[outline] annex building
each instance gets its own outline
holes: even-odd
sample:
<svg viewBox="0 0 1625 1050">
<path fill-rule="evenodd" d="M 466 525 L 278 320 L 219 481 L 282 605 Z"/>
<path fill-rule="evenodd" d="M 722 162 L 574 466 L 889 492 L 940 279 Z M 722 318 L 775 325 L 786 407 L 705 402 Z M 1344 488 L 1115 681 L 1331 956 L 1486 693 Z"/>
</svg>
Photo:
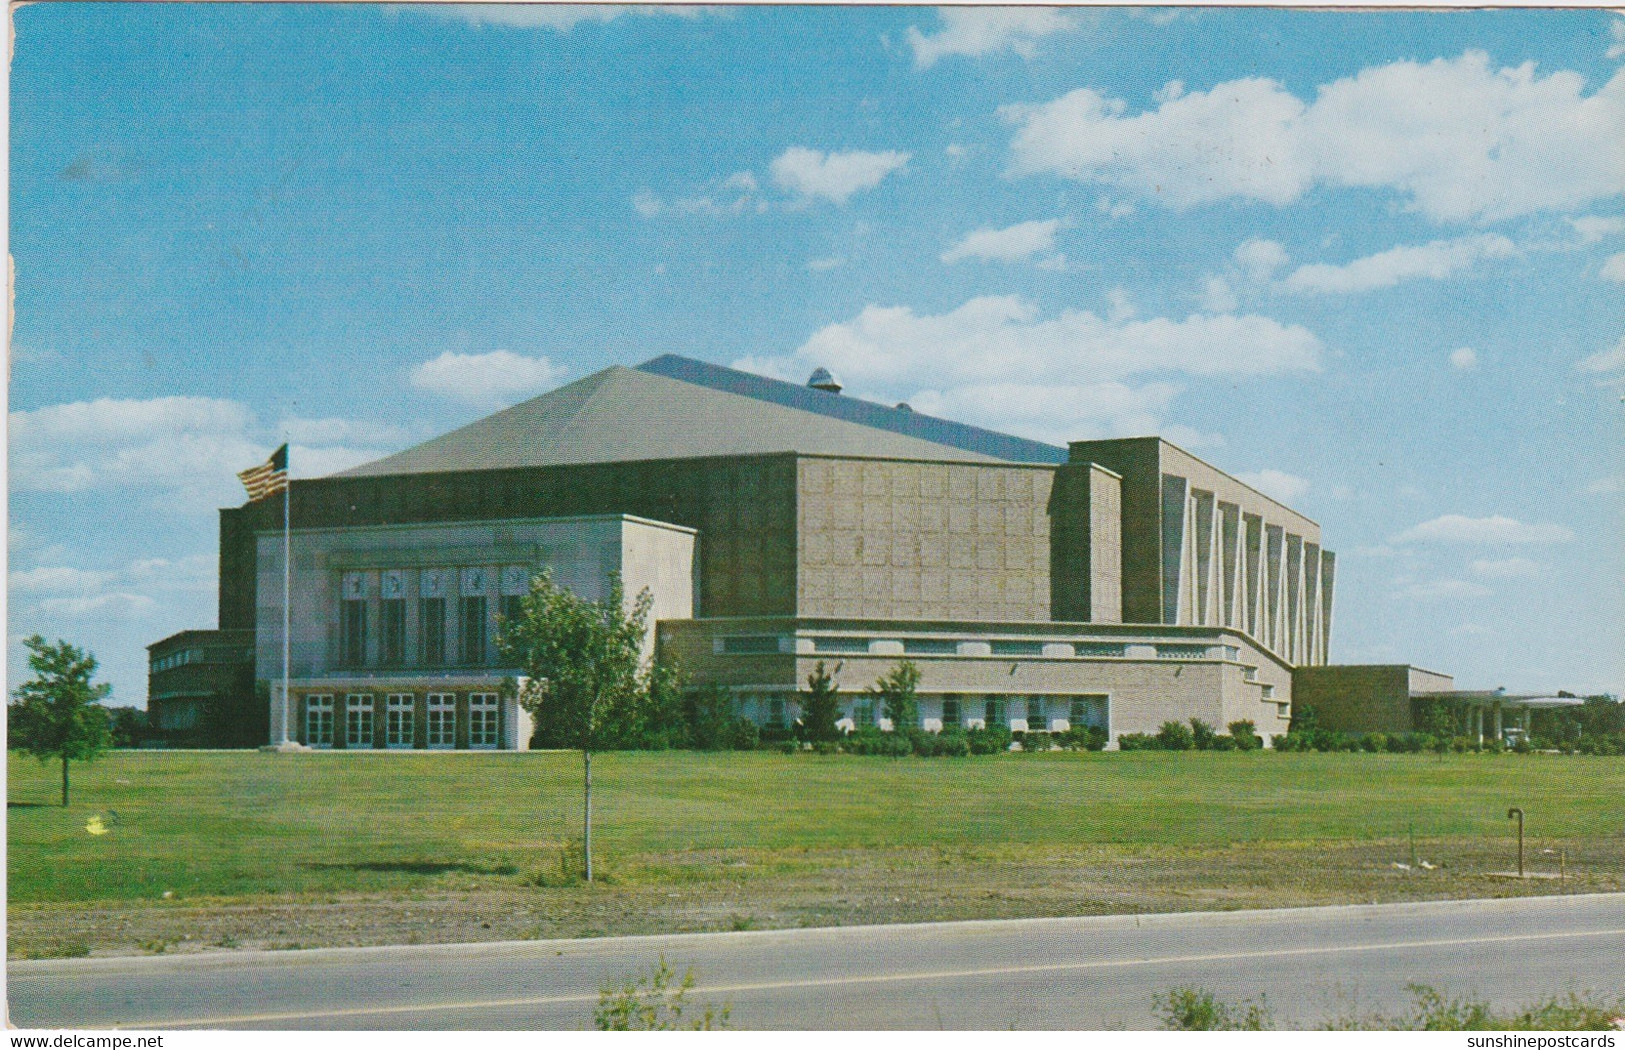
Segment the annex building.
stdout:
<svg viewBox="0 0 1625 1050">
<path fill-rule="evenodd" d="M 1248 718 L 1266 738 L 1288 728 L 1294 668 L 1327 663 L 1336 564 L 1313 521 L 1158 437 L 1045 444 L 849 397 L 820 369 L 805 388 L 668 354 L 631 369 L 615 366 L 414 447 L 336 476 L 291 482 L 291 688 L 282 696 L 283 497 L 221 510 L 219 629 L 272 688 L 271 737 L 331 748 L 526 748 L 529 719 L 499 695 L 498 624 L 542 567 L 580 594 L 600 597 L 611 572 L 621 572 L 629 596 L 647 587 L 655 597 L 648 651 L 676 656 L 691 682 L 727 688 L 743 716 L 782 726 L 798 717 L 798 695 L 819 660 L 837 673 L 846 728 L 877 720 L 865 689 L 905 657 L 919 666 L 923 727 L 1002 721 L 1018 731 L 1102 725 L 1112 738 L 1195 716 L 1217 727 Z M 208 632 L 187 632 L 188 645 L 202 647 Z"/>
</svg>

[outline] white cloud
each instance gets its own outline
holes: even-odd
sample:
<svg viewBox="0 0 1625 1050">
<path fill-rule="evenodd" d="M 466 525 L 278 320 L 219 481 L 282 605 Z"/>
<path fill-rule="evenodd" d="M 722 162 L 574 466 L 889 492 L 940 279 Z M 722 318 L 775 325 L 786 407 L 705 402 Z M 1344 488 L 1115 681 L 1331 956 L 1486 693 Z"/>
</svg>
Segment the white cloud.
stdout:
<svg viewBox="0 0 1625 1050">
<path fill-rule="evenodd" d="M 1452 350 L 1448 358 L 1452 367 L 1460 371 L 1473 371 L 1479 366 L 1479 359 L 1475 348 L 1463 346 Z"/>
<path fill-rule="evenodd" d="M 285 419 L 280 427 L 263 426 L 247 406 L 231 400 L 186 396 L 171 396 L 144 400 L 102 398 L 13 412 L 9 418 L 11 481 L 14 490 L 71 494 L 96 489 L 131 488 L 145 490 L 145 500 L 168 511 L 195 511 L 242 502 L 243 492 L 234 474 L 263 461 L 288 434 L 306 442 L 292 446 L 290 464 L 295 477 L 314 477 L 340 462 L 349 467 L 383 453 L 353 443 L 389 445 L 406 439 L 406 432 L 398 427 L 341 419 Z"/>
<path fill-rule="evenodd" d="M 949 56 L 979 57 L 1007 51 L 1029 59 L 1036 54 L 1038 42 L 1046 37 L 1078 30 L 1084 23 L 1078 13 L 1040 7 L 1001 8 L 997 7 L 946 7 L 936 11 L 943 26 L 940 31 L 928 36 L 912 25 L 907 32 L 907 40 L 914 54 L 916 67 L 924 69 Z"/>
<path fill-rule="evenodd" d="M 1416 601 L 1455 600 L 1487 597 L 1493 592 L 1488 588 L 1472 582 L 1453 579 L 1440 579 L 1440 580 L 1397 585 L 1394 594 L 1397 599 Z"/>
<path fill-rule="evenodd" d="M 433 392 L 476 407 L 490 408 L 512 403 L 554 387 L 568 369 L 555 365 L 545 357 L 527 357 L 504 349 L 482 354 L 464 354 L 447 351 L 435 359 L 421 363 L 412 369 L 409 382 L 416 388 Z"/>
<path fill-rule="evenodd" d="M 91 592 L 103 587 L 115 577 L 109 573 L 62 566 L 40 566 L 26 571 L 13 571 L 8 574 L 8 589 L 13 592 L 61 594 Z"/>
<path fill-rule="evenodd" d="M 1589 215 L 1571 218 L 1567 220 L 1573 228 L 1583 244 L 1592 244 L 1612 236 L 1625 235 L 1625 216 L 1599 216 Z"/>
<path fill-rule="evenodd" d="M 1210 276 L 1206 280 L 1199 300 L 1204 311 L 1211 313 L 1229 313 L 1238 309 L 1238 300 L 1230 284 L 1224 277 Z"/>
<path fill-rule="evenodd" d="M 1511 240 L 1497 233 L 1434 241 L 1424 245 L 1399 246 L 1340 265 L 1317 263 L 1300 266 L 1283 280 L 1282 286 L 1292 292 L 1333 294 L 1354 293 L 1389 287 L 1412 278 L 1443 279 L 1482 260 L 1507 258 L 1518 255 L 1518 250 Z"/>
<path fill-rule="evenodd" d="M 1572 530 L 1554 523 L 1527 524 L 1511 518 L 1498 515 L 1482 518 L 1473 518 L 1457 514 L 1438 517 L 1412 527 L 1396 536 L 1394 543 L 1437 542 L 1471 544 L 1536 544 L 1568 542 L 1574 538 Z"/>
<path fill-rule="evenodd" d="M 982 228 L 971 232 L 940 256 L 942 263 L 950 264 L 967 259 L 1006 262 L 1019 261 L 1054 249 L 1056 233 L 1060 225 L 1060 220 L 1048 220 L 1023 222 L 1003 229 Z"/>
<path fill-rule="evenodd" d="M 125 617 L 151 612 L 158 604 L 148 596 L 126 592 L 110 592 L 84 596 L 51 598 L 41 601 L 37 608 L 41 614 L 77 617 L 100 613 L 120 617 Z"/>
<path fill-rule="evenodd" d="M 1610 26 L 1610 34 L 1611 42 L 1606 52 L 1606 57 L 1610 59 L 1617 59 L 1625 56 L 1625 21 L 1616 19 Z"/>
<path fill-rule="evenodd" d="M 1605 494 L 1625 492 L 1625 476 L 1611 476 L 1598 479 L 1588 485 L 1586 491 L 1591 494 Z"/>
<path fill-rule="evenodd" d="M 808 270 L 815 272 L 826 272 L 840 267 L 846 262 L 843 258 L 836 256 L 811 259 L 806 264 Z"/>
<path fill-rule="evenodd" d="M 1514 557 L 1505 559 L 1475 559 L 1470 565 L 1471 570 L 1475 575 L 1495 579 L 1527 579 L 1540 576 L 1544 570 L 1544 566 L 1532 560 L 1520 557 Z"/>
<path fill-rule="evenodd" d="M 1259 471 L 1238 473 L 1235 477 L 1268 496 L 1289 505 L 1301 497 L 1308 491 L 1310 484 L 1307 479 L 1277 470 L 1267 468 Z"/>
<path fill-rule="evenodd" d="M 1046 318 L 1033 303 L 1016 296 L 975 298 L 941 315 L 917 315 L 911 308 L 868 306 L 850 321 L 825 326 L 788 357 L 743 359 L 735 367 L 799 381 L 814 365 L 830 368 L 854 391 L 872 392 L 885 401 L 905 400 L 921 411 L 944 414 L 1049 440 L 1156 432 L 1161 415 L 1179 390 L 1166 382 L 1130 384 L 1135 377 L 1178 374 L 1243 376 L 1318 370 L 1322 347 L 1312 332 L 1256 316 L 1192 316 L 1182 321 L 1161 318 L 1134 320 L 1125 299 L 1114 303 L 1115 321 L 1087 311 L 1068 310 Z"/>
<path fill-rule="evenodd" d="M 639 5 L 516 3 L 469 4 L 463 3 L 413 3 L 393 6 L 391 10 L 396 13 L 405 11 L 444 19 L 462 21 L 476 26 L 489 25 L 522 28 L 541 28 L 567 32 L 582 23 L 607 23 L 624 16 L 661 16 L 693 19 L 716 12 L 718 8 L 701 5 Z"/>
<path fill-rule="evenodd" d="M 1272 279 L 1275 272 L 1287 264 L 1289 257 L 1283 246 L 1273 240 L 1254 238 L 1239 244 L 1233 254 L 1234 261 L 1250 279 L 1256 282 L 1263 282 Z"/>
<path fill-rule="evenodd" d="M 1249 77 L 1163 101 L 1155 109 L 1131 115 L 1125 103 L 1084 87 L 1043 105 L 1006 106 L 1000 113 L 1018 128 L 1012 144 L 1014 174 L 1050 173 L 1116 187 L 1180 210 L 1236 197 L 1280 206 L 1297 201 L 1315 184 L 1391 190 L 1435 221 L 1493 221 L 1615 197 L 1625 183 L 1625 70 L 1587 97 L 1582 75 L 1565 69 L 1539 78 L 1532 63 L 1496 70 L 1482 52 L 1468 52 L 1459 58 L 1394 62 L 1321 87 L 1312 103 L 1305 103 L 1272 80 Z"/>
<path fill-rule="evenodd" d="M 774 183 L 778 188 L 809 198 L 821 197 L 842 205 L 855 193 L 876 187 L 888 175 L 904 167 L 910 158 L 910 154 L 896 151 L 869 152 L 865 151 L 825 152 L 801 147 L 791 147 L 771 162 L 769 170 Z"/>
<path fill-rule="evenodd" d="M 1612 348 L 1594 354 L 1580 362 L 1577 366 L 1583 371 L 1597 373 L 1611 372 L 1625 368 L 1625 338 L 1621 338 Z"/>
<path fill-rule="evenodd" d="M 1600 275 L 1603 279 L 1611 281 L 1625 283 L 1625 253 L 1618 253 L 1609 257 L 1603 264 L 1600 270 Z"/>
</svg>

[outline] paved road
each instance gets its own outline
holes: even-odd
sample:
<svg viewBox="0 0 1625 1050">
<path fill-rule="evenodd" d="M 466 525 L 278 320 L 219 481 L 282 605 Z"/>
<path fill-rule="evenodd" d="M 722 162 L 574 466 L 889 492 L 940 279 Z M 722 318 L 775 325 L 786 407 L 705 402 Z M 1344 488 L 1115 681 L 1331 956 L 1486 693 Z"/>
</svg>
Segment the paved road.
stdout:
<svg viewBox="0 0 1625 1050">
<path fill-rule="evenodd" d="M 1268 911 L 1024 920 L 602 939 L 26 962 L 8 964 L 10 1021 L 26 1027 L 106 1027 L 298 1029 L 542 1029 L 588 1026 L 602 985 L 665 958 L 678 968 L 693 967 L 700 981 L 690 1001 L 733 1003 L 736 1028 L 1140 1028 L 1152 1026 L 1151 997 L 1170 988 L 1198 984 L 1229 998 L 1266 994 L 1281 1027 L 1408 1004 L 1407 982 L 1423 982 L 1509 1007 L 1555 992 L 1590 989 L 1625 995 L 1625 894 Z"/>
</svg>

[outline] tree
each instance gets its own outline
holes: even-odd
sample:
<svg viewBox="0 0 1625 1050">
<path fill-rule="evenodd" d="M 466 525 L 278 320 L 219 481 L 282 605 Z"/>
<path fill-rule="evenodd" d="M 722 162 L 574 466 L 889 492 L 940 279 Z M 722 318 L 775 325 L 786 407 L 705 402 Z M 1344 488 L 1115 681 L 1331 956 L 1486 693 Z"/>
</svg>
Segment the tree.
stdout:
<svg viewBox="0 0 1625 1050">
<path fill-rule="evenodd" d="M 45 761 L 61 760 L 63 807 L 69 806 L 69 764 L 71 760 L 90 761 L 111 745 L 112 737 L 107 710 L 99 703 L 111 690 L 110 684 L 93 684 L 91 680 L 98 665 L 94 656 L 61 639 L 53 645 L 36 633 L 22 642 L 29 652 L 28 663 L 36 677 L 22 684 L 14 694 L 19 702 L 10 708 L 9 732 L 12 745 Z"/>
<path fill-rule="evenodd" d="M 918 722 L 917 688 L 921 677 L 918 667 L 910 661 L 902 660 L 868 691 L 881 702 L 884 716 L 891 720 L 893 731 L 900 732 L 915 728 Z"/>
<path fill-rule="evenodd" d="M 612 574 L 607 595 L 600 602 L 589 601 L 555 584 L 547 570 L 532 579 L 530 592 L 522 599 L 519 617 L 505 625 L 498 643 L 505 665 L 522 669 L 525 679 L 507 683 L 507 691 L 535 716 L 538 737 L 546 744 L 580 749 L 583 757 L 584 878 L 593 881 L 591 753 L 606 747 L 606 713 L 634 710 L 644 689 L 641 652 L 653 598 L 645 588 L 627 609 L 620 574 Z"/>
<path fill-rule="evenodd" d="M 814 742 L 838 740 L 841 734 L 836 724 L 839 712 L 838 688 L 824 663 L 820 660 L 808 678 L 808 692 L 803 703 L 803 726 L 807 739 Z"/>
</svg>

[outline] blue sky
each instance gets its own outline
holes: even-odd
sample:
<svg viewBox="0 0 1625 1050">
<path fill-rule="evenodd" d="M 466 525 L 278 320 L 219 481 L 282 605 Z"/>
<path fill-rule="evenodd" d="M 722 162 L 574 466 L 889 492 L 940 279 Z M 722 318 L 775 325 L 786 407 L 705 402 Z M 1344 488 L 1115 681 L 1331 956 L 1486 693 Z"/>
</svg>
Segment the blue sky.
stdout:
<svg viewBox="0 0 1625 1050">
<path fill-rule="evenodd" d="M 1412 663 L 1454 673 L 1461 686 L 1620 692 L 1625 681 L 1622 420 L 1625 416 L 1625 24 L 1606 11 L 1332 13 L 1256 10 L 438 7 L 59 4 L 17 9 L 11 95 L 11 242 L 17 278 L 10 406 L 9 671 L 19 680 L 19 638 L 36 631 L 91 646 L 122 703 L 145 702 L 144 645 L 177 629 L 215 625 L 216 508 L 243 501 L 233 475 L 291 438 L 296 476 L 342 470 L 606 366 L 675 352 L 795 380 L 827 364 L 852 392 L 1050 441 L 1158 432 L 1314 516 L 1340 557 L 1333 660 Z"/>
</svg>

